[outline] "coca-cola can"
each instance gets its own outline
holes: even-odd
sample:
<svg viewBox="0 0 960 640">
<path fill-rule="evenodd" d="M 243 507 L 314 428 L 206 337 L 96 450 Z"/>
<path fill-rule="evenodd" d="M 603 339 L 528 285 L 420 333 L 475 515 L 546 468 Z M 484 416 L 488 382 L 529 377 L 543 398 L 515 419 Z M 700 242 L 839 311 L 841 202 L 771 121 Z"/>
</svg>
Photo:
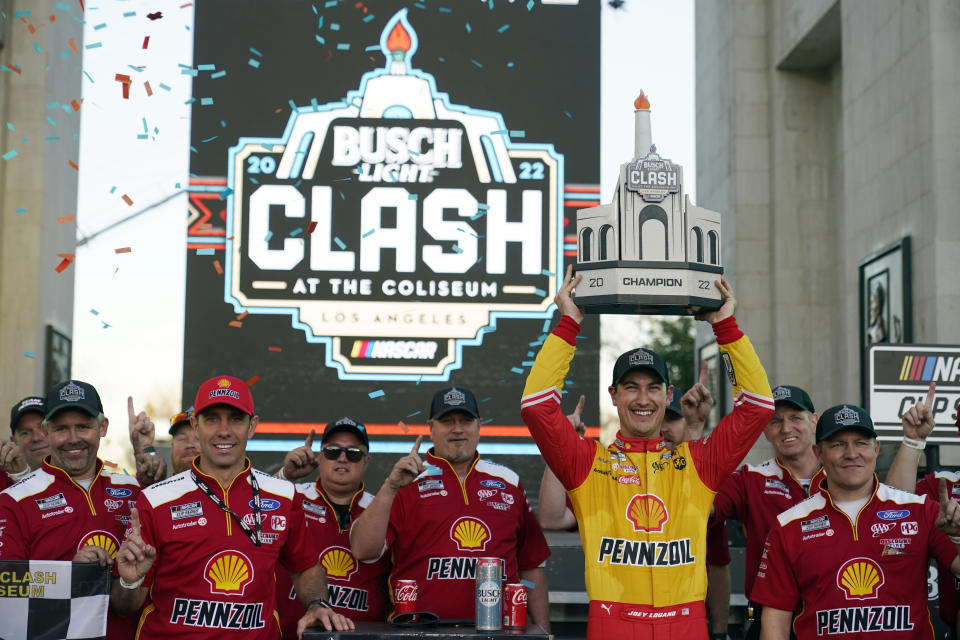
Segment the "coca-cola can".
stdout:
<svg viewBox="0 0 960 640">
<path fill-rule="evenodd" d="M 503 599 L 503 612 L 504 628 L 526 628 L 527 591 L 524 585 L 520 583 L 509 583 L 504 586 Z"/>
<path fill-rule="evenodd" d="M 415 612 L 417 608 L 418 589 L 416 580 L 410 579 L 401 579 L 394 582 L 394 615 Z"/>
</svg>

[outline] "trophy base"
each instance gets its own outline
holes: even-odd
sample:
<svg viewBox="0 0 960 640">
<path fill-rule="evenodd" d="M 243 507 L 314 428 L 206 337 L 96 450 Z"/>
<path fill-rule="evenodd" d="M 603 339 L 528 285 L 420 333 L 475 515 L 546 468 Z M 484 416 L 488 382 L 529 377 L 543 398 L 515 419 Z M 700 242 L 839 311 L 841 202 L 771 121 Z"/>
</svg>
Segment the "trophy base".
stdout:
<svg viewBox="0 0 960 640">
<path fill-rule="evenodd" d="M 573 300 L 588 314 L 696 315 L 703 312 L 718 310 L 722 305 L 722 299 L 719 291 L 713 283 L 722 272 L 722 268 L 694 263 L 644 265 L 636 263 L 608 263 L 602 265 L 578 264 L 575 271 L 583 276 Z"/>
</svg>

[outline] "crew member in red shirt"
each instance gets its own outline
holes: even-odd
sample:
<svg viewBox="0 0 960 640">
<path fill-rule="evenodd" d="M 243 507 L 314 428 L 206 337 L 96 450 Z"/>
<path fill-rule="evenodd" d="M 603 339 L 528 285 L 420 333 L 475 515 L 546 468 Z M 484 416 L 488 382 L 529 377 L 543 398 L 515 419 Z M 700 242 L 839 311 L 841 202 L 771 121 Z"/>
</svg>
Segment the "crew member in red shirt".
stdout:
<svg viewBox="0 0 960 640">
<path fill-rule="evenodd" d="M 327 588 L 323 569 L 317 561 L 316 548 L 304 525 L 303 513 L 293 485 L 252 468 L 244 450 L 259 421 L 249 388 L 240 378 L 219 375 L 200 385 L 191 422 L 199 437 L 200 453 L 189 470 L 146 488 L 132 513 L 132 522 L 117 557 L 118 579 L 114 580 L 111 595 L 112 606 L 122 613 L 131 613 L 145 603 L 137 638 L 208 638 L 241 637 L 245 639 L 276 640 L 281 634 L 276 609 L 276 571 L 288 569 L 307 611 L 298 624 L 298 633 L 318 622 L 328 631 L 353 629 L 352 622 L 332 610 L 326 598 Z"/>
<path fill-rule="evenodd" d="M 960 505 L 949 499 L 943 486 L 939 504 L 878 482 L 875 471 L 879 445 L 870 415 L 856 405 L 840 405 L 826 410 L 817 422 L 815 451 L 826 473 L 817 493 L 779 515 L 767 538 L 751 598 L 763 605 L 761 639 L 786 640 L 792 630 L 800 640 L 824 637 L 895 639 L 934 639 L 927 609 L 926 560 L 928 552 L 957 572 L 960 568 L 956 544 L 933 535 L 937 527 L 949 535 L 960 535 Z"/>
<path fill-rule="evenodd" d="M 40 467 L 0 495 L 0 559 L 72 560 L 76 562 L 98 562 L 104 566 L 112 563 L 130 518 L 130 509 L 141 491 L 135 478 L 108 472 L 97 455 L 101 439 L 106 435 L 109 422 L 104 415 L 100 398 L 93 385 L 80 381 L 69 381 L 55 386 L 47 393 L 44 403 L 47 413 L 42 423 L 51 452 L 42 460 Z M 119 618 L 111 612 L 108 617 L 107 638 L 129 640 L 135 629 L 135 618 Z"/>
<path fill-rule="evenodd" d="M 12 407 L 10 425 L 11 435 L 9 441 L 0 442 L 0 472 L 0 488 L 0 492 L 29 474 L 31 470 L 39 468 L 42 460 L 49 452 L 49 447 L 46 433 L 42 425 L 44 414 L 44 397 L 29 396 L 19 401 Z"/>
<path fill-rule="evenodd" d="M 480 459 L 477 452 L 480 430 L 479 412 L 474 394 L 464 387 L 449 387 L 434 394 L 428 423 L 434 446 L 427 454 L 425 464 L 417 454 L 422 437 L 418 437 L 410 454 L 399 460 L 368 507 L 355 522 L 350 535 L 353 555 L 362 561 L 373 561 L 390 549 L 394 567 L 390 577 L 391 588 L 396 579 L 415 579 L 418 586 L 418 609 L 436 613 L 441 619 L 474 620 L 475 570 L 477 557 L 498 557 L 503 561 L 505 583 L 523 579 L 535 585 L 528 592 L 528 614 L 531 621 L 549 632 L 546 579 L 542 566 L 550 551 L 528 502 L 518 475 L 507 467 Z"/>
<path fill-rule="evenodd" d="M 775 451 L 775 457 L 757 465 L 745 465 L 736 471 L 721 487 L 714 499 L 714 517 L 720 522 L 733 517 L 742 524 L 746 534 L 746 548 L 744 593 L 749 600 L 766 537 L 778 514 L 809 497 L 811 484 L 821 466 L 813 449 L 815 428 L 818 418 L 812 401 L 806 391 L 797 386 L 781 385 L 773 389 L 775 414 L 764 430 L 764 435 Z M 747 640 L 755 640 L 760 637 L 761 622 L 760 607 L 751 601 L 752 622 L 745 636 Z"/>
<path fill-rule="evenodd" d="M 321 449 L 319 455 L 311 449 L 314 433 L 308 435 L 304 446 L 294 449 L 285 456 L 282 474 L 286 479 L 299 480 L 319 468 L 317 482 L 297 484 L 297 489 L 302 498 L 304 514 L 308 530 L 316 539 L 321 564 L 326 571 L 330 602 L 334 610 L 355 621 L 382 621 L 386 620 L 387 579 L 391 566 L 389 558 L 383 557 L 373 563 L 359 563 L 350 551 L 349 530 L 351 524 L 373 499 L 373 495 L 364 490 L 363 478 L 369 465 L 369 441 L 365 425 L 349 417 L 343 417 L 326 425 L 321 438 Z M 278 576 L 278 602 L 285 639 L 296 638 L 296 623 L 305 610 L 296 598 L 288 573 L 280 572 Z"/>
</svg>

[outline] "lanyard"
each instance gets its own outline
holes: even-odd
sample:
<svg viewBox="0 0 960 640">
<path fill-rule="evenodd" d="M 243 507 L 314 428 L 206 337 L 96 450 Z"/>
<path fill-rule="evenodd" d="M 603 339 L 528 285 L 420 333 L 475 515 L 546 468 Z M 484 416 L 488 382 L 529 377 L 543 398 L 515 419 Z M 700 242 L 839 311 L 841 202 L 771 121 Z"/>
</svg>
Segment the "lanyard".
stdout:
<svg viewBox="0 0 960 640">
<path fill-rule="evenodd" d="M 253 494 L 253 498 L 254 518 L 256 526 L 256 532 L 255 532 L 233 511 L 212 491 L 206 483 L 197 476 L 195 472 L 191 469 L 190 473 L 193 480 L 204 494 L 217 506 L 225 512 L 234 518 L 242 530 L 256 547 L 261 546 L 261 504 L 258 484 L 252 471 L 248 474 Z"/>
</svg>

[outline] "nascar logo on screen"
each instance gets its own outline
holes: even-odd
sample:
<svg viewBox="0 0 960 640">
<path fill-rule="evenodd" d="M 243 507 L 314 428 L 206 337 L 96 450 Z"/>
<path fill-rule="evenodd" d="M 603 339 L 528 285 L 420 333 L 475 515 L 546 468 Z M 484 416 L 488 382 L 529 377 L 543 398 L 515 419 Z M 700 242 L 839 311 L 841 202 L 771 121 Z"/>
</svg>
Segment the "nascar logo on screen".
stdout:
<svg viewBox="0 0 960 640">
<path fill-rule="evenodd" d="M 307 341 L 327 343 L 327 366 L 336 367 L 341 378 L 444 379 L 460 364 L 462 346 L 481 344 L 484 327 L 495 327 L 498 317 L 546 318 L 561 266 L 563 158 L 548 144 L 514 141 L 524 134 L 510 131 L 499 113 L 457 104 L 438 88 L 434 76 L 413 65 L 419 37 L 402 9 L 385 24 L 379 42 L 385 65 L 361 75 L 358 89 L 335 101 L 296 108 L 280 138 L 243 138 L 229 151 L 227 234 L 226 300 L 253 313 L 290 314 L 293 327 L 304 331 Z"/>
</svg>

